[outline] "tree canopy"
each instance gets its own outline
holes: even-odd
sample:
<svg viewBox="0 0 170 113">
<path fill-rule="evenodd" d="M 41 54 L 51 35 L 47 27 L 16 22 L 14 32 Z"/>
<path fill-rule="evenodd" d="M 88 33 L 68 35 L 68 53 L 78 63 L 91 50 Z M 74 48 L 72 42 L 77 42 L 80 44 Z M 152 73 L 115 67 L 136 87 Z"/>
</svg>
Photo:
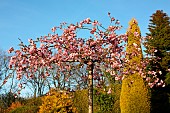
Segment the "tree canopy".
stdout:
<svg viewBox="0 0 170 113">
<path fill-rule="evenodd" d="M 148 24 L 149 33 L 147 33 L 147 37 L 145 45 L 146 49 L 147 49 L 146 52 L 147 53 L 150 55 L 154 56 L 157 60 L 157 66 L 159 66 L 159 68 L 162 68 L 163 74 L 166 74 L 166 72 L 170 64 L 170 17 L 168 17 L 168 15 L 161 10 L 157 10 L 151 17 L 149 25 Z M 152 53 L 154 54 L 151 54 Z"/>
</svg>

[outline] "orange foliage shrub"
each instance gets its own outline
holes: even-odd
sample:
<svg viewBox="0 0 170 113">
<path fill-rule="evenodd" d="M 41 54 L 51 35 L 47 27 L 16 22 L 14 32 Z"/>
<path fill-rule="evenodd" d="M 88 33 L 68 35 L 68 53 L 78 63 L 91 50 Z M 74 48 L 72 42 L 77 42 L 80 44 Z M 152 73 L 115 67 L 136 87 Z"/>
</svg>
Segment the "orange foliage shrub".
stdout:
<svg viewBox="0 0 170 113">
<path fill-rule="evenodd" d="M 14 102 L 13 102 L 10 107 L 9 107 L 7 111 L 9 112 L 17 108 L 22 106 L 22 104 L 18 101 Z"/>
</svg>

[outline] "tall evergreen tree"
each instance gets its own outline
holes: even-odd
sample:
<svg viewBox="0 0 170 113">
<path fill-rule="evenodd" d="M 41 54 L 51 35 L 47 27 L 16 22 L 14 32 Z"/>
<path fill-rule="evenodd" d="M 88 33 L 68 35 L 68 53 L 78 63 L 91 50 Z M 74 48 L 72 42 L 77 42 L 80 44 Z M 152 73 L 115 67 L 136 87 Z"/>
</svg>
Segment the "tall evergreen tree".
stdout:
<svg viewBox="0 0 170 113">
<path fill-rule="evenodd" d="M 169 101 L 168 98 L 169 98 L 168 94 L 170 94 L 170 85 L 168 85 L 170 82 L 170 74 L 168 70 L 169 67 L 170 69 L 170 17 L 168 17 L 168 15 L 161 10 L 157 10 L 151 17 L 149 21 L 150 21 L 148 28 L 149 29 L 149 33 L 147 33 L 147 36 L 145 44 L 146 50 L 145 52 L 151 56 L 152 60 L 150 61 L 150 65 L 148 66 L 148 70 L 154 71 L 158 73 L 156 74 L 160 81 L 161 80 L 165 80 L 166 82 L 166 86 L 164 87 L 156 87 L 152 88 L 152 94 L 151 98 L 152 112 L 155 113 L 169 113 L 170 107 Z M 154 54 L 153 52 L 154 50 Z"/>
<path fill-rule="evenodd" d="M 148 88 L 146 87 L 142 77 L 140 73 L 136 69 L 141 67 L 140 63 L 142 59 L 142 54 L 140 40 L 141 36 L 140 29 L 139 29 L 137 21 L 134 19 L 132 19 L 129 23 L 129 28 L 127 33 L 128 35 L 128 44 L 126 50 L 127 54 L 126 57 L 127 61 L 128 61 L 126 66 L 125 67 L 124 71 L 126 71 L 129 73 L 125 75 L 124 74 L 124 78 L 122 82 L 122 86 L 120 99 L 120 103 L 121 113 L 150 113 L 150 104 Z"/>
<path fill-rule="evenodd" d="M 168 17 L 168 15 L 161 10 L 157 10 L 151 17 L 148 29 L 149 29 L 149 33 L 147 33 L 147 37 L 148 37 L 146 40 L 145 46 L 147 50 L 146 51 L 149 55 L 153 55 L 154 57 L 154 59 L 156 59 L 154 64 L 152 64 L 152 69 L 155 69 L 155 71 L 161 70 L 163 75 L 166 75 L 168 73 L 168 69 L 170 65 L 170 17 Z M 151 51 L 155 51 L 154 54 L 150 54 L 154 52 Z"/>
</svg>

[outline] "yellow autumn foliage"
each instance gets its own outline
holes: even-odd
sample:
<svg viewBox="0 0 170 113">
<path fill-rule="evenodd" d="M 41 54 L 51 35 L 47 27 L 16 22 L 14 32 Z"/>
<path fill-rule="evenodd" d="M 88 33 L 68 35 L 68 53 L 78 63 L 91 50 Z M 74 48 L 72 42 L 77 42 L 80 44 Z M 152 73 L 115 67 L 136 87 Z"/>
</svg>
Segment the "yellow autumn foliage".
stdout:
<svg viewBox="0 0 170 113">
<path fill-rule="evenodd" d="M 71 94 L 64 91 L 61 92 L 60 90 L 60 92 L 53 89 L 49 91 L 48 95 L 43 97 L 42 100 L 42 105 L 40 106 L 39 113 L 77 113 L 76 110 L 76 109 L 73 105 L 72 96 Z"/>
<path fill-rule="evenodd" d="M 122 82 L 122 86 L 120 98 L 120 103 L 121 113 L 150 113 L 150 99 L 149 92 L 147 86 L 145 86 L 145 84 L 141 74 L 137 69 L 140 68 L 141 64 L 140 63 L 142 59 L 142 51 L 140 43 L 141 37 L 140 29 L 139 29 L 137 21 L 134 19 L 132 19 L 129 24 L 129 28 L 127 33 L 128 35 L 128 44 L 126 50 L 127 54 L 126 58 L 130 61 L 126 64 L 124 71 L 128 71 L 128 74 L 124 75 L 124 78 Z"/>
</svg>

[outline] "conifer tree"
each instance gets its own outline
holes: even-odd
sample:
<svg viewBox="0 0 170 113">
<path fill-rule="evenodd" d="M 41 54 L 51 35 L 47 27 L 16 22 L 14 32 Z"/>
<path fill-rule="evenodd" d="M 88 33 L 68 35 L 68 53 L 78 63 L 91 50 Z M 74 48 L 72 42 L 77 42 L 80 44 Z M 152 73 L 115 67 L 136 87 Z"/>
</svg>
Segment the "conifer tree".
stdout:
<svg viewBox="0 0 170 113">
<path fill-rule="evenodd" d="M 159 71 L 161 71 L 161 75 L 159 76 L 161 79 L 165 79 L 165 75 L 168 73 L 168 69 L 170 65 L 170 17 L 168 17 L 168 15 L 161 10 L 157 10 L 151 17 L 149 25 L 148 24 L 149 33 L 147 33 L 146 44 L 145 42 L 146 52 L 150 55 L 155 57 L 151 57 L 155 60 L 151 62 L 151 69 L 158 72 Z M 150 54 L 154 52 L 154 54 Z"/>
<path fill-rule="evenodd" d="M 120 99 L 120 103 L 121 113 L 150 113 L 150 105 L 148 89 L 145 85 L 145 84 L 142 77 L 139 72 L 135 69 L 140 68 L 140 63 L 142 59 L 142 52 L 140 42 L 141 34 L 138 25 L 137 21 L 134 19 L 133 19 L 129 22 L 129 26 L 127 34 L 128 36 L 128 42 L 126 50 L 127 54 L 126 53 L 127 64 L 125 67 L 124 71 L 125 71 L 129 72 L 125 75 L 124 74 L 124 78 L 122 82 L 122 87 Z"/>
<path fill-rule="evenodd" d="M 150 21 L 149 26 L 148 24 L 149 33 L 147 33 L 147 36 L 145 44 L 146 50 L 145 52 L 150 55 L 152 60 L 150 62 L 148 69 L 149 70 L 157 72 L 156 74 L 160 81 L 161 80 L 165 80 L 166 84 L 165 87 L 159 87 L 159 85 L 156 85 L 157 87 L 152 88 L 151 93 L 151 100 L 152 112 L 155 113 L 169 113 L 170 108 L 169 97 L 168 95 L 170 94 L 170 73 L 168 70 L 169 67 L 170 69 L 170 17 L 168 17 L 168 15 L 161 10 L 157 10 L 151 17 L 149 21 Z M 154 54 L 150 54 L 154 52 Z"/>
</svg>

